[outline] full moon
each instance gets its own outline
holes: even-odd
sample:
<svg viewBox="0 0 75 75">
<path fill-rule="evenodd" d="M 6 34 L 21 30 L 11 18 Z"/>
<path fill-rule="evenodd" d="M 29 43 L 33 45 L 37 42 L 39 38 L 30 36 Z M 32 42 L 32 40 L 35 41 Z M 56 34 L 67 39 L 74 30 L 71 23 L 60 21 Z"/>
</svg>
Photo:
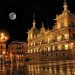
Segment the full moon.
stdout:
<svg viewBox="0 0 75 75">
<path fill-rule="evenodd" d="M 12 11 L 9 15 L 9 18 L 12 20 L 16 19 L 16 14 L 13 12 Z"/>
</svg>

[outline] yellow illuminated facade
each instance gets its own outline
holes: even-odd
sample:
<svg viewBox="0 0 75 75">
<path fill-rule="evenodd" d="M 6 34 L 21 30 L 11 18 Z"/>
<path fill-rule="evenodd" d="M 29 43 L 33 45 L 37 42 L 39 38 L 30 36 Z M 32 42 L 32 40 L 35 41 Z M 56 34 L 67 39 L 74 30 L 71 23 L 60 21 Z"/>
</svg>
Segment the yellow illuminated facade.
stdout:
<svg viewBox="0 0 75 75">
<path fill-rule="evenodd" d="M 67 61 L 65 60 L 70 60 L 74 59 L 75 53 L 75 14 L 73 14 L 68 10 L 68 6 L 66 0 L 64 0 L 64 6 L 63 4 L 64 11 L 63 9 L 62 14 L 58 15 L 56 15 L 56 22 L 52 30 L 48 29 L 50 28 L 47 29 L 45 28 L 43 22 L 41 28 L 39 29 L 36 28 L 36 23 L 34 18 L 33 21 L 33 25 L 31 29 L 29 30 L 28 31 L 28 39 L 27 37 L 28 45 L 28 58 L 31 60 L 28 63 L 28 67 L 29 75 L 55 75 L 50 73 L 53 71 L 53 72 L 55 71 L 51 69 L 51 65 L 56 65 L 61 64 L 57 62 L 60 61 L 62 61 L 62 64 L 64 60 Z M 54 62 L 56 62 L 59 64 L 54 64 Z"/>
<path fill-rule="evenodd" d="M 66 57 L 70 59 L 70 58 L 67 53 L 74 49 L 75 45 L 75 14 L 73 14 L 68 10 L 68 6 L 65 0 L 64 2 L 64 6 L 63 4 L 64 11 L 63 9 L 62 14 L 58 15 L 56 15 L 56 22 L 52 30 L 48 29 L 50 28 L 47 29 L 45 28 L 43 22 L 41 28 L 39 29 L 36 28 L 36 23 L 34 18 L 33 21 L 33 25 L 31 29 L 29 30 L 28 31 L 28 40 L 27 38 L 28 44 L 28 52 L 30 55 L 33 54 L 30 58 L 32 60 L 36 60 L 34 61 L 39 60 L 41 61 L 42 60 L 41 57 L 42 52 L 45 53 L 47 52 L 48 53 L 47 55 L 49 58 L 50 59 L 46 58 L 47 61 L 47 59 L 50 60 L 55 60 L 55 58 L 60 59 L 56 56 L 58 56 L 58 54 L 61 59 L 63 59 L 63 56 L 64 54 L 65 56 L 64 60 Z M 45 55 L 44 59 L 46 57 L 46 53 Z M 59 55 L 61 53 L 62 55 Z M 35 55 L 36 54 L 38 55 Z"/>
</svg>

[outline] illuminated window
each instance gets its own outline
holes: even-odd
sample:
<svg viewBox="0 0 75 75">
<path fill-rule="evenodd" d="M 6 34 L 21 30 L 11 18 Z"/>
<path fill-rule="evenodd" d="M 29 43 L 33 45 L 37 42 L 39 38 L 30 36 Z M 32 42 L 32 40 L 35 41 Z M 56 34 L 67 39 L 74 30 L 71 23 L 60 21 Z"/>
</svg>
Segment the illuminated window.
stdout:
<svg viewBox="0 0 75 75">
<path fill-rule="evenodd" d="M 34 41 L 34 45 L 35 47 L 35 43 Z"/>
<path fill-rule="evenodd" d="M 50 42 L 50 38 L 48 36 L 48 44 Z"/>
<path fill-rule="evenodd" d="M 34 54 L 36 51 L 36 49 L 34 49 Z"/>
<path fill-rule="evenodd" d="M 61 45 L 58 45 L 58 50 L 61 50 L 62 49 Z"/>
<path fill-rule="evenodd" d="M 32 38 L 32 33 L 31 35 L 31 40 Z"/>
<path fill-rule="evenodd" d="M 36 52 L 38 52 L 38 49 L 36 49 Z"/>
<path fill-rule="evenodd" d="M 40 51 L 41 52 L 42 52 L 41 48 Z"/>
<path fill-rule="evenodd" d="M 64 35 L 65 39 L 69 39 L 69 34 L 66 34 Z"/>
<path fill-rule="evenodd" d="M 67 27 L 68 25 L 67 21 L 68 20 L 64 19 L 64 26 Z"/>
<path fill-rule="evenodd" d="M 60 34 L 58 37 L 57 35 L 57 40 L 60 41 L 61 41 L 62 36 Z"/>
<path fill-rule="evenodd" d="M 73 48 L 74 43 L 70 43 L 70 49 L 74 49 Z"/>
<path fill-rule="evenodd" d="M 30 50 L 28 50 L 28 53 L 30 53 Z"/>
<path fill-rule="evenodd" d="M 60 23 L 57 24 L 57 25 L 58 30 L 59 29 L 61 28 Z"/>
<path fill-rule="evenodd" d="M 55 51 L 55 46 L 53 46 L 53 51 Z"/>
<path fill-rule="evenodd" d="M 33 51 L 34 50 L 31 50 L 31 54 Z"/>
<path fill-rule="evenodd" d="M 65 50 L 68 50 L 69 48 L 68 44 L 65 44 Z"/>
<path fill-rule="evenodd" d="M 40 68 L 38 66 L 37 69 L 38 73 L 40 70 Z"/>
<path fill-rule="evenodd" d="M 50 51 L 50 47 L 48 47 L 48 51 Z"/>
</svg>

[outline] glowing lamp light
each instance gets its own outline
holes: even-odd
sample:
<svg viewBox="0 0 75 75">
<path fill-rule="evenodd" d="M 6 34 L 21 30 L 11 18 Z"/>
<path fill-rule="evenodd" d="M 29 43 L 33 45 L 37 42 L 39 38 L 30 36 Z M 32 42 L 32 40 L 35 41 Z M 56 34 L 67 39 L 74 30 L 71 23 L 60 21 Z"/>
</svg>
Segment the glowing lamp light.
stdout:
<svg viewBox="0 0 75 75">
<path fill-rule="evenodd" d="M 4 33 L 1 33 L 1 36 L 4 37 Z"/>
<path fill-rule="evenodd" d="M 73 46 L 73 43 L 69 44 L 72 46 Z"/>
<path fill-rule="evenodd" d="M 68 48 L 68 44 L 65 44 L 65 50 L 68 50 L 69 46 Z"/>
<path fill-rule="evenodd" d="M 3 55 L 4 54 L 7 52 L 3 51 Z"/>
<path fill-rule="evenodd" d="M 0 42 L 6 42 L 8 39 L 8 35 L 2 32 L 0 34 Z"/>
<path fill-rule="evenodd" d="M 9 37 L 5 37 L 5 40 L 9 39 L 7 38 Z"/>
<path fill-rule="evenodd" d="M 75 43 L 70 43 L 70 49 L 72 49 L 74 44 Z"/>
</svg>

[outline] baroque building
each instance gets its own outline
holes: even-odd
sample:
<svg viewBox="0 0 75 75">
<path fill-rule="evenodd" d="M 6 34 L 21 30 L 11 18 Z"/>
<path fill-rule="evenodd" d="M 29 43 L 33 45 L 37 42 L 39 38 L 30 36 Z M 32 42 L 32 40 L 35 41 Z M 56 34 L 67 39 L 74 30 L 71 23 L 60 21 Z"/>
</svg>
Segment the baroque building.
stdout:
<svg viewBox="0 0 75 75">
<path fill-rule="evenodd" d="M 66 0 L 64 0 L 64 6 L 63 4 L 64 11 L 63 9 L 62 14 L 58 15 L 56 15 L 56 22 L 52 30 L 46 29 L 45 28 L 43 23 L 42 22 L 42 27 L 39 29 L 36 28 L 36 24 L 34 16 L 33 19 L 33 25 L 31 29 L 29 30 L 28 31 L 28 40 L 27 38 L 28 44 L 28 58 L 31 60 L 28 62 L 29 74 L 30 75 L 40 75 L 44 72 L 45 72 L 44 75 L 49 75 L 49 73 L 50 75 L 49 70 L 51 70 L 50 64 L 51 66 L 50 62 L 59 61 L 70 60 L 74 59 L 75 53 L 74 55 L 75 49 L 75 14 L 71 13 L 68 9 L 68 6 Z"/>
</svg>

